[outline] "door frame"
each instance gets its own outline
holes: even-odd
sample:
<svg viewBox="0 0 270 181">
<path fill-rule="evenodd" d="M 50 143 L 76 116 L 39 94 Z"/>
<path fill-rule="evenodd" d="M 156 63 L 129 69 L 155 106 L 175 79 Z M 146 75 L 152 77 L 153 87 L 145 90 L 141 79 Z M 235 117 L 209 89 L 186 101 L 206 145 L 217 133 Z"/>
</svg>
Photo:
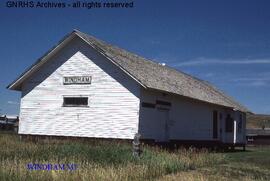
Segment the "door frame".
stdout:
<svg viewBox="0 0 270 181">
<path fill-rule="evenodd" d="M 158 111 L 162 112 L 166 114 L 165 116 L 164 125 L 164 134 L 161 139 L 160 136 L 159 138 L 155 140 L 158 142 L 169 142 L 170 136 L 169 121 L 169 111 L 170 109 L 162 107 L 158 107 L 157 110 Z"/>
<path fill-rule="evenodd" d="M 216 140 L 219 139 L 219 123 L 218 125 L 219 121 L 218 112 L 217 110 L 213 110 L 212 115 L 212 139 Z"/>
</svg>

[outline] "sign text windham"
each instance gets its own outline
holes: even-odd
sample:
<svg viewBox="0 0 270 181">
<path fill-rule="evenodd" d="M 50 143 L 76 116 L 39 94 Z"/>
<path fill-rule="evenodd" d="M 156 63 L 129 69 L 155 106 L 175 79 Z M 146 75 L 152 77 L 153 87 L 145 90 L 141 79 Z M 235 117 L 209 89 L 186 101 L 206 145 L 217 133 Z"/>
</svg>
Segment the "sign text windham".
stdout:
<svg viewBox="0 0 270 181">
<path fill-rule="evenodd" d="M 70 84 L 91 84 L 92 77 L 90 76 L 71 76 L 69 77 L 65 77 L 63 78 L 63 82 L 65 85 Z"/>
</svg>

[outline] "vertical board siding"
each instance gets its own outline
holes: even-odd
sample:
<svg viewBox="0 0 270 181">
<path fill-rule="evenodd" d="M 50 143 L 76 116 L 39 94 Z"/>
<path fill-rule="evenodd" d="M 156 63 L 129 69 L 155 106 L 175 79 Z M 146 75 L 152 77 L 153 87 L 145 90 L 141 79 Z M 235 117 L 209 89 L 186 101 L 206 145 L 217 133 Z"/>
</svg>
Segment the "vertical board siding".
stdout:
<svg viewBox="0 0 270 181">
<path fill-rule="evenodd" d="M 78 38 L 74 38 L 71 42 L 48 61 L 23 84 L 22 96 L 21 101 L 19 134 L 51 135 L 89 137 L 114 138 L 131 139 L 138 130 L 138 119 L 140 86 L 121 70 L 104 57 L 98 53 L 88 45 Z M 89 107 L 63 107 L 63 96 L 89 96 Z M 91 85 L 63 85 L 63 77 L 68 76 L 84 76 L 86 75 L 92 76 L 92 81 Z"/>
</svg>

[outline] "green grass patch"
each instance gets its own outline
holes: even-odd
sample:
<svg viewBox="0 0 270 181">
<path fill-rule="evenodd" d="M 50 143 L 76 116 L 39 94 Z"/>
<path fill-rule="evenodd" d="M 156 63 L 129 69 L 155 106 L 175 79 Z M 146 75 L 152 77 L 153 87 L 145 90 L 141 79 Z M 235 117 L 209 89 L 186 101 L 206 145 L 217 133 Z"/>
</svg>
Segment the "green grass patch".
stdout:
<svg viewBox="0 0 270 181">
<path fill-rule="evenodd" d="M 246 152 L 216 153 L 207 150 L 187 149 L 181 149 L 171 152 L 155 147 L 144 146 L 142 155 L 139 159 L 132 157 L 132 145 L 128 143 L 121 143 L 114 141 L 88 141 L 60 140 L 40 141 L 35 143 L 30 141 L 20 141 L 18 135 L 4 134 L 0 134 L 0 180 L 38 180 L 75 180 L 154 180 L 158 179 L 167 180 L 174 180 L 179 177 L 194 180 L 201 180 L 202 177 L 208 180 L 216 180 L 216 178 L 230 178 L 235 179 L 248 178 L 252 180 L 270 180 L 270 148 L 256 148 L 250 149 Z M 74 171 L 63 170 L 59 171 L 46 171 L 39 170 L 31 171 L 27 169 L 27 163 L 37 163 L 44 164 L 49 163 L 54 164 L 58 164 L 74 163 L 78 165 L 78 169 Z"/>
</svg>

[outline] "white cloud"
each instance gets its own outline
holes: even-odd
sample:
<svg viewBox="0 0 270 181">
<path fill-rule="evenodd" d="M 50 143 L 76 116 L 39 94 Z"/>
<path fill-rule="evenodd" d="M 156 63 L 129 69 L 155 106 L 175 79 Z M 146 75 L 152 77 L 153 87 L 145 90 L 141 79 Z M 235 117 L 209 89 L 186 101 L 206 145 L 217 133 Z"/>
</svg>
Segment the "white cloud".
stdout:
<svg viewBox="0 0 270 181">
<path fill-rule="evenodd" d="M 251 81 L 249 85 L 248 83 L 248 85 L 256 87 L 267 86 L 268 85 L 267 82 L 263 81 L 253 81 L 252 83 Z"/>
<path fill-rule="evenodd" d="M 262 72 L 264 73 L 259 73 L 255 74 L 255 73 L 253 74 L 232 79 L 233 82 L 236 82 L 240 84 L 240 85 L 251 86 L 259 87 L 264 86 L 270 86 L 270 72 Z"/>
<path fill-rule="evenodd" d="M 14 101 L 7 101 L 8 104 L 15 105 L 19 105 L 19 103 Z"/>
<path fill-rule="evenodd" d="M 212 77 L 216 74 L 209 72 L 207 73 L 205 73 L 204 76 L 207 77 Z"/>
<path fill-rule="evenodd" d="M 254 72 L 243 72 L 239 73 L 223 72 L 200 72 L 198 73 L 194 74 L 201 78 L 201 79 L 210 81 L 216 85 L 223 86 L 236 86 L 255 87 L 270 87 L 270 72 L 258 72 L 260 73 Z"/>
<path fill-rule="evenodd" d="M 197 66 L 213 64 L 221 64 L 234 65 L 239 64 L 237 65 L 242 65 L 247 64 L 245 65 L 252 64 L 270 64 L 270 59 L 214 59 L 201 57 L 199 58 L 193 59 L 193 60 L 176 63 L 172 66 L 180 67 L 185 66 Z"/>
<path fill-rule="evenodd" d="M 177 61 L 174 57 L 167 56 L 167 62 L 171 67 L 179 68 L 186 73 L 196 76 L 204 80 L 208 80 L 216 85 L 221 85 L 225 86 L 230 85 L 250 87 L 270 87 L 270 72 L 261 72 L 257 71 L 251 72 L 247 72 L 244 70 L 237 72 L 215 72 L 215 70 L 211 69 L 212 72 L 206 71 L 204 70 L 201 72 L 194 68 L 205 65 L 262 65 L 270 65 L 270 58 L 268 59 L 218 59 L 208 58 L 202 57 L 181 62 Z M 163 58 L 160 57 L 155 59 L 159 60 Z"/>
</svg>

